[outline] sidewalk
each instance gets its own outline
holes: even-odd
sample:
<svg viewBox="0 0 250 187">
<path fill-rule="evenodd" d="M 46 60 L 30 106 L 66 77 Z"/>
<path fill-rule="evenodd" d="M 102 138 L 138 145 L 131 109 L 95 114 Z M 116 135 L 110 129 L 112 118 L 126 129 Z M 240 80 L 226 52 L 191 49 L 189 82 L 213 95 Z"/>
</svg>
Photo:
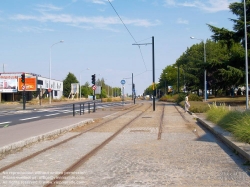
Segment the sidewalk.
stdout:
<svg viewBox="0 0 250 187">
<path fill-rule="evenodd" d="M 222 141 L 230 148 L 235 152 L 243 157 L 248 161 L 250 162 L 250 144 L 240 142 L 234 139 L 231 134 L 227 131 L 224 130 L 215 124 L 211 122 L 206 120 L 204 114 L 192 114 L 196 119 L 197 117 L 197 121 L 200 123 L 217 137 Z"/>
</svg>

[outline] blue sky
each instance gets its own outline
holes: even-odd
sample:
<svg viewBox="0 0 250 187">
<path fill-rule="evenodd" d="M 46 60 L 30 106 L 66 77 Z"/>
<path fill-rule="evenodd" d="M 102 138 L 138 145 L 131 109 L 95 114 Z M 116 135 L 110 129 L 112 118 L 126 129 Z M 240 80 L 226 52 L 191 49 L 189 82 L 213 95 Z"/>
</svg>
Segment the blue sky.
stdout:
<svg viewBox="0 0 250 187">
<path fill-rule="evenodd" d="M 211 38 L 212 33 L 206 24 L 211 24 L 218 27 L 223 27 L 231 30 L 233 25 L 229 18 L 235 18 L 228 8 L 229 4 L 240 0 L 114 0 L 110 1 L 114 7 L 106 0 L 35 0 L 2 0 L 0 4 L 0 72 L 29 72 L 39 74 L 44 77 L 49 77 L 50 52 L 51 48 L 51 78 L 58 80 L 64 80 L 69 72 L 73 73 L 83 84 L 87 81 L 91 83 L 91 75 L 95 73 L 98 78 L 104 78 L 106 83 L 114 87 L 121 87 L 120 81 L 126 77 L 125 92 L 131 94 L 131 76 L 133 72 L 137 95 L 141 94 L 152 82 L 152 45 L 138 46 L 131 44 L 138 43 L 151 43 L 153 35 L 155 42 L 155 81 L 157 82 L 163 69 L 167 66 L 173 64 L 187 48 L 200 41 L 190 39 L 190 35 L 205 40 Z M 64 43 L 55 44 L 63 39 Z"/>
</svg>

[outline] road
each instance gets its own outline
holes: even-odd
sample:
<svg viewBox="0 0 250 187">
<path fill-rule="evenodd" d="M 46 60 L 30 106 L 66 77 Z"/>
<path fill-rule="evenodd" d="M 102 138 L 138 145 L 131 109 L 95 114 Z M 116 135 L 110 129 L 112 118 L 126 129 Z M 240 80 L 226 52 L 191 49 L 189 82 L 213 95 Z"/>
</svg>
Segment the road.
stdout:
<svg viewBox="0 0 250 187">
<path fill-rule="evenodd" d="M 61 117 L 69 115 L 73 115 L 73 103 L 69 104 L 62 104 L 54 106 L 49 106 L 49 105 L 42 108 L 32 107 L 30 107 L 25 110 L 13 108 L 11 109 L 5 109 L 7 110 L 2 109 L 0 112 L 0 128 L 16 125 L 29 122 L 41 120 L 50 118 Z M 95 104 L 96 109 L 106 108 L 109 107 L 116 106 L 120 106 L 124 104 L 125 103 L 120 102 L 104 103 L 99 102 L 101 101 L 96 101 Z M 93 102 L 85 102 L 84 108 L 84 112 L 93 111 Z M 76 102 L 74 103 L 75 107 L 75 112 L 78 113 L 80 112 L 80 106 L 80 102 Z M 83 105 L 82 105 L 81 106 L 82 109 L 81 112 L 83 112 Z M 90 105 L 87 104 L 90 103 Z"/>
</svg>

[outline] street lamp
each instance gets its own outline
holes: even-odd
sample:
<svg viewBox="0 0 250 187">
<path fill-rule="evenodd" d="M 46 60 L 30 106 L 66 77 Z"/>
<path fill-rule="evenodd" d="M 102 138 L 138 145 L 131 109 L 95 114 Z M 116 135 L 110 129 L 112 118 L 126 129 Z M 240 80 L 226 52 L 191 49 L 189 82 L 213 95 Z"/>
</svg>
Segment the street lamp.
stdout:
<svg viewBox="0 0 250 187">
<path fill-rule="evenodd" d="M 246 81 L 246 108 L 247 110 L 249 106 L 247 105 L 249 105 L 248 100 L 249 91 L 248 82 L 248 54 L 247 50 L 248 52 L 247 43 L 247 28 L 246 21 L 247 23 L 246 16 L 246 4 L 245 0 L 244 1 L 244 25 L 245 39 L 244 37 L 245 41 L 245 65 Z"/>
<path fill-rule="evenodd" d="M 79 93 L 80 91 L 80 95 L 79 99 L 81 100 L 81 73 L 84 71 L 89 70 L 89 68 L 85 69 L 87 70 L 82 70 L 80 73 L 80 83 L 79 88 L 80 86 L 80 90 Z"/>
<path fill-rule="evenodd" d="M 112 87 L 113 84 L 113 82 L 111 82 L 112 84 L 111 86 L 112 90 L 112 99 L 113 97 L 113 85 Z"/>
<path fill-rule="evenodd" d="M 60 41 L 55 43 L 51 45 L 50 50 L 50 64 L 49 71 L 50 69 L 49 73 L 49 77 L 50 75 L 49 80 L 49 96 L 50 100 L 49 98 L 49 104 L 51 104 L 51 90 L 52 92 L 51 87 L 51 55 L 52 47 L 57 44 L 65 42 L 62 40 Z"/>
<path fill-rule="evenodd" d="M 179 67 L 181 70 L 182 68 L 182 71 L 184 75 L 184 80 L 183 78 L 184 82 L 182 83 L 184 83 L 183 90 L 186 91 L 186 87 L 185 74 L 185 70 L 183 68 Z"/>
<path fill-rule="evenodd" d="M 204 101 L 208 100 L 207 99 L 207 89 L 206 74 L 206 67 L 204 70 Z M 204 45 L 204 63 L 206 63 L 206 54 L 205 43 L 203 39 L 199 39 L 194 37 L 189 37 L 192 39 L 194 39 L 202 41 Z"/>
<path fill-rule="evenodd" d="M 166 85 L 167 73 L 165 73 L 166 77 L 165 78 L 165 96 L 166 94 Z"/>
<path fill-rule="evenodd" d="M 177 93 L 179 93 L 179 65 L 178 63 L 177 67 L 174 68 L 177 68 Z"/>
</svg>

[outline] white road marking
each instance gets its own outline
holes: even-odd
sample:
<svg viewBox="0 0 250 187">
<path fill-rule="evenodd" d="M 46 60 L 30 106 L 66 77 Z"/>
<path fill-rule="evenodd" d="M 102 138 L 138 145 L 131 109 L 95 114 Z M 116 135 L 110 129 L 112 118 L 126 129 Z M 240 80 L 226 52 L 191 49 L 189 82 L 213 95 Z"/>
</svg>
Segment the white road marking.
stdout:
<svg viewBox="0 0 250 187">
<path fill-rule="evenodd" d="M 19 119 L 22 121 L 33 119 L 40 118 L 42 116 L 38 116 L 29 118 Z"/>
<path fill-rule="evenodd" d="M 44 115 L 46 116 L 49 117 L 47 116 L 52 116 L 60 114 L 61 113 L 56 113 L 52 114 Z"/>
<path fill-rule="evenodd" d="M 11 121 L 6 121 L 8 122 L 4 122 L 0 123 L 0 125 L 5 124 L 11 123 Z"/>
</svg>

